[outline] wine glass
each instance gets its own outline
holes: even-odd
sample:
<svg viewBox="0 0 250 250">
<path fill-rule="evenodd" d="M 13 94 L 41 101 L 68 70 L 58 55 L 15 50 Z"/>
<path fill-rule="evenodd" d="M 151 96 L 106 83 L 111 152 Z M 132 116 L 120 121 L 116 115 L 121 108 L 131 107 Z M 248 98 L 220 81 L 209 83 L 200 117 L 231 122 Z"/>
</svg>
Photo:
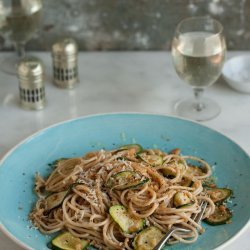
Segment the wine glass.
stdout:
<svg viewBox="0 0 250 250">
<path fill-rule="evenodd" d="M 179 101 L 175 106 L 175 110 L 178 115 L 198 121 L 203 121 L 211 119 L 217 116 L 220 112 L 220 107 L 213 101 L 207 98 L 202 97 L 203 92 L 207 87 L 212 85 L 219 77 L 221 73 L 225 57 L 226 46 L 223 31 L 223 26 L 217 21 L 209 17 L 192 17 L 183 20 L 178 25 L 176 29 L 172 44 L 172 56 L 175 69 L 179 77 L 193 88 L 194 96 L 195 97 Z"/>
<path fill-rule="evenodd" d="M 42 8 L 42 0 L 0 0 L 0 32 L 4 37 L 9 39 L 14 45 L 17 55 L 4 59 L 1 64 L 0 69 L 10 74 L 16 74 L 16 68 L 19 60 L 25 56 L 25 49 L 24 49 L 26 42 L 30 40 L 39 27 L 40 23 Z"/>
</svg>

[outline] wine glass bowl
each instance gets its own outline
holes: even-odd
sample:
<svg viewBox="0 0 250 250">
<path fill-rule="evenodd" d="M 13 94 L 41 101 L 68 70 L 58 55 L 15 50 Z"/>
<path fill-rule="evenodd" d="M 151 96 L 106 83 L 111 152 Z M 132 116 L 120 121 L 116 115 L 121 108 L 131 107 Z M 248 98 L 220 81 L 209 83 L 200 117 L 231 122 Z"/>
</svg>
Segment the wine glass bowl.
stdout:
<svg viewBox="0 0 250 250">
<path fill-rule="evenodd" d="M 14 45 L 15 49 L 17 53 L 17 57 L 11 57 L 6 59 L 2 62 L 1 69 L 6 72 L 12 74 L 16 74 L 16 67 L 20 58 L 25 57 L 25 52 L 24 48 L 26 43 L 31 39 L 33 35 L 37 30 L 40 24 L 42 9 L 42 0 L 0 0 L 0 32 L 5 38 L 10 40 Z"/>
<path fill-rule="evenodd" d="M 193 17 L 185 19 L 179 23 L 176 29 L 172 44 L 172 57 L 176 72 L 181 79 L 193 88 L 194 98 L 183 100 L 178 102 L 175 107 L 177 114 L 194 120 L 201 121 L 208 120 L 216 116 L 220 113 L 220 108 L 216 103 L 209 99 L 201 97 L 205 89 L 215 83 L 215 82 L 220 76 L 225 58 L 226 45 L 222 25 L 217 21 L 209 17 Z"/>
</svg>

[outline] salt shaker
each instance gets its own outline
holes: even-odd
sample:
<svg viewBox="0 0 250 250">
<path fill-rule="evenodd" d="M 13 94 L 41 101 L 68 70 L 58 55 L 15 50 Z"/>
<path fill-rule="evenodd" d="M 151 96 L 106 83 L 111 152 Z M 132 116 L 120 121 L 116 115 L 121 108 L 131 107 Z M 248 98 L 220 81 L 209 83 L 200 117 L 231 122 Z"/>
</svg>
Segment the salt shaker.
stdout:
<svg viewBox="0 0 250 250">
<path fill-rule="evenodd" d="M 53 45 L 52 48 L 53 70 L 53 76 L 55 85 L 62 88 L 66 88 L 70 89 L 75 87 L 75 85 L 78 81 L 78 69 L 77 65 L 78 47 L 76 43 L 73 39 L 69 38 L 65 38 L 61 40 L 60 40 Z"/>
<path fill-rule="evenodd" d="M 45 96 L 44 73 L 44 68 L 42 62 L 38 58 L 32 57 L 26 57 L 20 61 L 18 65 L 17 71 L 19 82 L 19 87 L 21 107 L 28 109 L 39 110 L 44 108 L 45 104 Z"/>
</svg>

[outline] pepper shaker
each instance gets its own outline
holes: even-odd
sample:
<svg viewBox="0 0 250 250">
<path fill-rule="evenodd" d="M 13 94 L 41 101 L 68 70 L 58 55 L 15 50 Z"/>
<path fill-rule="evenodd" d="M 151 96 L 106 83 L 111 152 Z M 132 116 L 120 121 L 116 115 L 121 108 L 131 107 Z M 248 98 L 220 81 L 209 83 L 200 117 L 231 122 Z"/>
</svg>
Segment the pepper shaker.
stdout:
<svg viewBox="0 0 250 250">
<path fill-rule="evenodd" d="M 53 70 L 53 76 L 55 85 L 62 88 L 66 88 L 70 89 L 75 87 L 75 85 L 78 81 L 78 69 L 77 65 L 78 47 L 75 41 L 71 38 L 67 38 L 60 40 L 53 45 L 52 48 Z"/>
<path fill-rule="evenodd" d="M 39 110 L 44 108 L 45 104 L 45 97 L 44 74 L 44 68 L 42 62 L 38 58 L 32 57 L 26 57 L 20 61 L 18 65 L 17 71 L 19 82 L 20 103 L 22 108 L 28 109 Z"/>
</svg>

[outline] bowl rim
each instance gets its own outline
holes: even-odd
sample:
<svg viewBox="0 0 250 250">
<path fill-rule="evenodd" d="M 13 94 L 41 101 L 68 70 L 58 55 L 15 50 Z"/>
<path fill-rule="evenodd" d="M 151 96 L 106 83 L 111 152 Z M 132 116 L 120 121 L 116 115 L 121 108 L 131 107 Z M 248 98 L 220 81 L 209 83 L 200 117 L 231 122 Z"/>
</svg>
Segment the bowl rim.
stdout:
<svg viewBox="0 0 250 250">
<path fill-rule="evenodd" d="M 203 124 L 200 122 L 194 121 L 190 119 L 184 118 L 174 115 L 170 115 L 162 113 L 138 112 L 109 112 L 105 113 L 100 113 L 85 115 L 74 118 L 67 119 L 59 122 L 54 123 L 43 128 L 31 134 L 27 137 L 23 139 L 5 153 L 0 159 L 0 169 L 7 158 L 19 147 L 24 143 L 29 141 L 35 137 L 39 136 L 49 129 L 55 127 L 59 126 L 63 124 L 70 123 L 75 121 L 82 120 L 90 118 L 106 116 L 127 115 L 132 115 L 153 116 L 157 116 L 169 118 L 172 118 L 183 121 L 187 121 L 205 128 L 222 136 L 229 140 L 231 142 L 235 144 L 250 158 L 250 154 L 240 145 L 235 141 L 228 136 L 220 132 L 215 129 L 211 128 L 207 125 Z M 3 224 L 0 219 L 0 231 L 19 246 L 27 250 L 34 250 L 29 246 L 23 242 L 14 235 L 9 232 L 7 228 Z M 213 250 L 226 249 L 224 248 L 234 241 L 247 230 L 250 224 L 250 216 L 245 224 L 237 233 L 220 245 Z"/>
<path fill-rule="evenodd" d="M 249 60 L 250 63 L 250 55 L 240 54 L 242 55 L 234 56 L 232 57 L 225 62 L 224 65 L 222 69 L 222 73 L 224 77 L 228 79 L 229 81 L 239 84 L 245 85 L 246 82 L 248 82 L 248 80 L 246 81 L 241 81 L 237 79 L 233 78 L 229 75 L 227 71 L 226 71 L 230 64 L 234 63 L 234 61 L 245 59 Z M 249 78 L 249 82 L 250 84 L 250 80 Z"/>
</svg>

